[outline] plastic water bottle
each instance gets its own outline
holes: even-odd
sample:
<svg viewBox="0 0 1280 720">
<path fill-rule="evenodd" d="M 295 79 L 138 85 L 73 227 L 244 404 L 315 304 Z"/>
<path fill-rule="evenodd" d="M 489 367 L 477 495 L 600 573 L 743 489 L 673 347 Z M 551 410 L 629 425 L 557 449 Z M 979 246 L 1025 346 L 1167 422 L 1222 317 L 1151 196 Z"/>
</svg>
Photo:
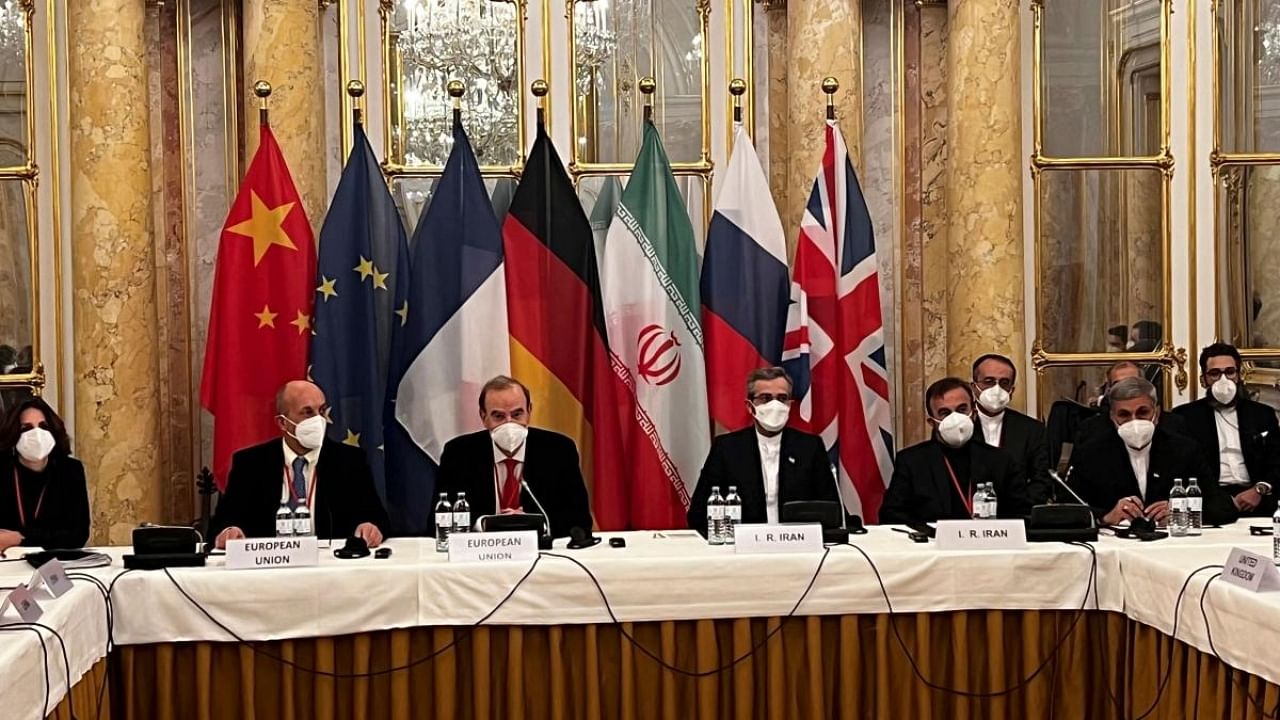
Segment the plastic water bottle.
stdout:
<svg viewBox="0 0 1280 720">
<path fill-rule="evenodd" d="M 304 496 L 299 498 L 298 502 L 293 513 L 293 535 L 300 537 L 305 537 L 313 534 L 312 518 L 307 503 L 307 498 Z"/>
<path fill-rule="evenodd" d="M 720 494 L 718 486 L 713 486 L 710 497 L 707 502 L 707 538 L 710 545 L 721 545 L 725 542 L 723 530 L 725 511 L 724 501 Z"/>
<path fill-rule="evenodd" d="M 1187 536 L 1201 536 L 1203 524 L 1203 497 L 1196 478 L 1192 477 L 1188 481 L 1186 491 L 1187 501 Z"/>
<path fill-rule="evenodd" d="M 281 503 L 276 513 L 276 537 L 290 537 L 294 535 L 293 512 L 286 501 Z"/>
<path fill-rule="evenodd" d="M 1273 540 L 1273 561 L 1280 564 L 1280 505 L 1272 516 Z"/>
<path fill-rule="evenodd" d="M 986 500 L 987 496 L 985 483 L 980 483 L 977 487 L 972 497 L 972 519 L 984 519 L 986 511 Z"/>
<path fill-rule="evenodd" d="M 453 517 L 452 532 L 457 533 L 464 533 L 471 532 L 471 517 L 469 505 L 467 501 L 465 492 L 459 492 L 453 507 Z"/>
<path fill-rule="evenodd" d="M 1168 525 L 1169 534 L 1173 537 L 1182 537 L 1187 535 L 1187 496 L 1183 486 L 1183 482 L 1180 478 L 1176 478 L 1169 497 L 1169 507 L 1170 511 Z"/>
<path fill-rule="evenodd" d="M 729 486 L 729 492 L 725 499 L 725 519 L 723 536 L 725 544 L 736 544 L 736 525 L 742 521 L 742 502 L 738 495 L 736 486 Z"/>
<path fill-rule="evenodd" d="M 986 519 L 994 519 L 998 517 L 998 502 L 996 492 L 994 488 L 994 483 L 986 483 Z"/>
<path fill-rule="evenodd" d="M 449 501 L 446 493 L 440 493 L 438 502 L 435 508 L 436 538 L 436 552 L 448 553 L 449 543 L 449 536 L 452 532 L 454 523 L 453 506 Z"/>
</svg>

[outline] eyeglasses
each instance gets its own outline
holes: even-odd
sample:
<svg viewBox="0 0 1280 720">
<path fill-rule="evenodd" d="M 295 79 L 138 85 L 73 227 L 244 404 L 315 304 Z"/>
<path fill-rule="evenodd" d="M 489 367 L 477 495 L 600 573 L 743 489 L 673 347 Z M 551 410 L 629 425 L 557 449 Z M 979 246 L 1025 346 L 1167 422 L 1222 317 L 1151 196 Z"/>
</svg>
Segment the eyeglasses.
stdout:
<svg viewBox="0 0 1280 720">
<path fill-rule="evenodd" d="M 989 377 L 978 380 L 975 383 L 978 387 L 984 390 L 998 385 L 1006 391 L 1011 391 L 1015 382 L 1011 379 L 998 379 Z"/>
<path fill-rule="evenodd" d="M 1210 369 L 1205 372 L 1205 377 L 1212 381 L 1216 381 L 1224 377 L 1231 379 L 1236 379 L 1239 375 L 1239 370 L 1235 367 L 1228 367 L 1224 369 Z"/>
<path fill-rule="evenodd" d="M 760 406 L 776 400 L 784 404 L 788 404 L 792 399 L 790 395 L 786 393 L 777 394 L 763 393 L 749 395 L 748 399 L 753 405 Z"/>
</svg>

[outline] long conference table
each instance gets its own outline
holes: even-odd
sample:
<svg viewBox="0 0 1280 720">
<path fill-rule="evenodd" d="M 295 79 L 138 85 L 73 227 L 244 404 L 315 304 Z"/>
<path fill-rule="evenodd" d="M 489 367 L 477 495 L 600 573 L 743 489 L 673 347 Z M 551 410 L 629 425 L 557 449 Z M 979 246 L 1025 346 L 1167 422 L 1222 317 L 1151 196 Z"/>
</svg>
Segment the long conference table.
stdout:
<svg viewBox="0 0 1280 720">
<path fill-rule="evenodd" d="M 319 567 L 229 571 L 218 556 L 207 567 L 125 572 L 119 559 L 128 549 L 108 548 L 113 566 L 85 571 L 110 589 L 110 609 L 100 587 L 82 578 L 60 599 L 39 595 L 45 609 L 40 634 L 16 628 L 12 609 L 0 634 L 0 717 L 11 718 L 429 718 L 1273 718 L 1280 701 L 1280 593 L 1253 593 L 1215 578 L 1233 546 L 1270 556 L 1271 537 L 1252 537 L 1244 524 L 1149 543 L 1105 537 L 1095 544 L 1036 543 L 1017 551 L 941 551 L 884 526 L 817 554 L 749 555 L 710 545 L 688 532 L 621 532 L 628 546 L 565 550 L 563 541 L 531 563 L 450 564 L 429 539 L 392 539 L 390 559 L 339 560 L 323 549 Z M 26 563 L 0 563 L 0 586 L 13 586 L 31 575 Z"/>
</svg>

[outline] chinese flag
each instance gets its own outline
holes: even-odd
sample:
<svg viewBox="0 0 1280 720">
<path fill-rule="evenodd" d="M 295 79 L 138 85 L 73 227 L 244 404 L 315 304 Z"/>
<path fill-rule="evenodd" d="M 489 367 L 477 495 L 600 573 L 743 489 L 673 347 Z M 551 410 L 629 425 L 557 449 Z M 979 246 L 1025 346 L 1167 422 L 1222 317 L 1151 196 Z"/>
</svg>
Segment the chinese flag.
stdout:
<svg viewBox="0 0 1280 720">
<path fill-rule="evenodd" d="M 219 489 L 225 488 L 233 452 L 278 435 L 274 404 L 276 391 L 287 381 L 306 378 L 316 264 L 314 237 L 300 198 L 279 147 L 268 125 L 261 125 L 261 140 L 223 227 L 217 259 L 201 392 L 201 404 L 214 416 L 214 473 Z"/>
</svg>

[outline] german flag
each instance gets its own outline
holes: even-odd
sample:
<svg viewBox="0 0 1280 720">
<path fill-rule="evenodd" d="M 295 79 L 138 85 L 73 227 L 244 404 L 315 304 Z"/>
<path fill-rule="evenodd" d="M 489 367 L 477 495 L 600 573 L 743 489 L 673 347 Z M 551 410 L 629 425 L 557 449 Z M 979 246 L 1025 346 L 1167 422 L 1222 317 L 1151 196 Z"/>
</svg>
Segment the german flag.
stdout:
<svg viewBox="0 0 1280 720">
<path fill-rule="evenodd" d="M 592 230 L 562 162 L 540 120 L 537 137 L 502 228 L 503 234 L 512 374 L 530 389 L 534 424 L 570 436 L 578 445 L 598 527 L 605 530 L 626 528 L 628 516 L 622 424 L 634 411 L 626 387 L 614 370 L 606 330 Z"/>
</svg>

